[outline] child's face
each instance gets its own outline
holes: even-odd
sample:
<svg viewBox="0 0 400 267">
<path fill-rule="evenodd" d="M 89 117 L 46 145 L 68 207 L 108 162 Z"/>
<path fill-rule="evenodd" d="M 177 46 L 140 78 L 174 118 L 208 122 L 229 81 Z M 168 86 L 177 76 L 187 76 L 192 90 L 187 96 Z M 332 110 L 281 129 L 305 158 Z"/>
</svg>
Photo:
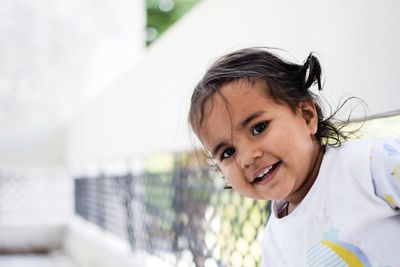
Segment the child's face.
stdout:
<svg viewBox="0 0 400 267">
<path fill-rule="evenodd" d="M 317 128 L 317 116 L 314 104 L 310 102 L 300 103 L 295 112 L 286 104 L 277 103 L 265 93 L 265 85 L 261 80 L 254 83 L 243 81 L 226 84 L 206 103 L 204 123 L 200 133 L 200 137 L 217 162 L 227 179 L 230 186 L 243 195 L 255 199 L 285 199 L 289 201 L 301 201 L 311 186 L 317 174 L 314 169 L 320 149 L 320 145 L 315 136 Z"/>
</svg>

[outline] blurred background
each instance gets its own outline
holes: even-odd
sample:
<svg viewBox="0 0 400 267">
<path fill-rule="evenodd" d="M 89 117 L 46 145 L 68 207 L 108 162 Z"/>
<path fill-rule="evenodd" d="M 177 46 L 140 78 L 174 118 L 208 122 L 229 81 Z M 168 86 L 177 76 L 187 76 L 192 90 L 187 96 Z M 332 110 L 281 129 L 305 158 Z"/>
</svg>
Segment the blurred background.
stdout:
<svg viewBox="0 0 400 267">
<path fill-rule="evenodd" d="M 66 266 L 71 267 L 100 266 L 260 266 L 260 238 L 268 215 L 267 202 L 245 199 L 233 192 L 225 189 L 222 175 L 209 168 L 208 163 L 195 156 L 200 147 L 188 128 L 186 118 L 192 89 L 210 64 L 220 55 L 248 46 L 266 46 L 283 49 L 276 52 L 289 60 L 302 63 L 311 51 L 320 59 L 324 73 L 324 90 L 318 94 L 336 108 L 346 97 L 357 96 L 367 103 L 366 108 L 358 104 L 348 105 L 338 116 L 344 120 L 351 111 L 352 128 L 364 125 L 357 135 L 362 138 L 381 135 L 400 135 L 400 92 L 398 86 L 400 74 L 400 37 L 398 32 L 400 3 L 394 0 L 374 1 L 350 0 L 323 1 L 233 0 L 115 0 L 53 1 L 0 0 L 0 266 Z"/>
</svg>

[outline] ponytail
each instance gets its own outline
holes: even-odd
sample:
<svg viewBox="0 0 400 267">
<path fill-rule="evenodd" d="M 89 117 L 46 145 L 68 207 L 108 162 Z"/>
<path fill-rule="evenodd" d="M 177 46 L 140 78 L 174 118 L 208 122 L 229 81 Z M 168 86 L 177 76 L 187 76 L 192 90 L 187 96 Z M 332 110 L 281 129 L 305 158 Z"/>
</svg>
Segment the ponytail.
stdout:
<svg viewBox="0 0 400 267">
<path fill-rule="evenodd" d="M 302 66 L 300 71 L 300 75 L 303 81 L 304 81 L 303 87 L 306 91 L 307 90 L 316 82 L 318 86 L 318 90 L 322 90 L 321 77 L 322 72 L 320 64 L 318 59 L 311 52 Z"/>
</svg>

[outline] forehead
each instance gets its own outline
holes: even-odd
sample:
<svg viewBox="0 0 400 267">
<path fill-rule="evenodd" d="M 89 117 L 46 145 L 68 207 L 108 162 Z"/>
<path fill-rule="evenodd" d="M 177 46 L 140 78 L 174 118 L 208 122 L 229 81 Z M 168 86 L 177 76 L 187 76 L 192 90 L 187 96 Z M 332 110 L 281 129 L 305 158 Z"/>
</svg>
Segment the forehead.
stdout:
<svg viewBox="0 0 400 267">
<path fill-rule="evenodd" d="M 268 95 L 268 89 L 262 80 L 253 81 L 241 80 L 229 83 L 221 87 L 219 91 L 214 94 L 205 104 L 203 125 L 200 130 L 200 137 L 207 147 L 216 140 L 227 138 L 231 135 L 234 128 L 239 126 L 241 121 L 243 121 L 248 115 L 261 110 L 270 108 L 275 103 Z"/>
<path fill-rule="evenodd" d="M 256 107 L 258 102 L 267 102 L 272 101 L 270 96 L 268 94 L 268 89 L 264 81 L 260 80 L 237 80 L 224 85 L 205 103 L 204 121 L 212 121 L 212 118 L 216 115 L 223 115 L 227 116 L 231 119 L 237 118 L 244 113 L 253 109 Z"/>
<path fill-rule="evenodd" d="M 213 109 L 218 108 L 223 105 L 225 109 L 228 108 L 231 112 L 233 107 L 244 106 L 251 103 L 254 98 L 260 98 L 258 97 L 268 98 L 268 89 L 264 81 L 260 80 L 248 80 L 240 79 L 242 80 L 233 81 L 228 83 L 224 85 L 207 101 L 205 106 L 205 110 L 209 112 Z"/>
</svg>

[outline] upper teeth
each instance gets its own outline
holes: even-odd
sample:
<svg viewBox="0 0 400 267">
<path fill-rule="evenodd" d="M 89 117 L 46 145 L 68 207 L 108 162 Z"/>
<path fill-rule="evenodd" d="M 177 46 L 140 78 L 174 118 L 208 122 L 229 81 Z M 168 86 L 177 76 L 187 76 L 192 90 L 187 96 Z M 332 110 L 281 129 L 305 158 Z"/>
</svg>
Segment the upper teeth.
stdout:
<svg viewBox="0 0 400 267">
<path fill-rule="evenodd" d="M 261 178 L 265 175 L 272 169 L 272 165 L 270 166 L 265 169 L 264 170 L 263 172 L 256 176 L 256 178 Z"/>
</svg>

